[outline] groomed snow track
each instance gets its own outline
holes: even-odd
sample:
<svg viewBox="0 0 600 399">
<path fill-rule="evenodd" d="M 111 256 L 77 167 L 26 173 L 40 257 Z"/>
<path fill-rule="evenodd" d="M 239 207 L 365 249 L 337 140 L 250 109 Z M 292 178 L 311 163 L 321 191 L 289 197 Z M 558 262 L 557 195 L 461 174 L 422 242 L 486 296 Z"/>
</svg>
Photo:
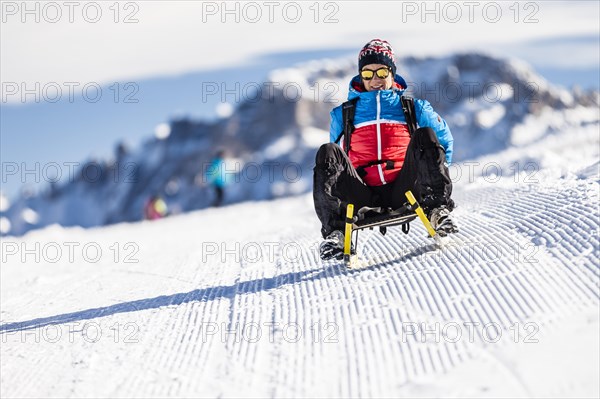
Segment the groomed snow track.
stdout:
<svg viewBox="0 0 600 399">
<path fill-rule="evenodd" d="M 436 249 L 416 220 L 408 236 L 398 228 L 390 228 L 385 238 L 375 231 L 360 232 L 361 268 L 349 271 L 336 262 L 321 263 L 318 258 L 319 229 L 309 196 L 264 203 L 255 203 L 173 217 L 162 221 L 87 230 L 52 228 L 7 241 L 33 246 L 35 242 L 97 242 L 106 252 L 98 263 L 64 261 L 51 264 L 12 256 L 2 266 L 1 397 L 66 396 L 124 397 L 209 396 L 311 397 L 486 396 L 596 395 L 598 391 L 598 356 L 599 254 L 597 180 L 573 179 L 559 185 L 493 184 L 456 190 L 456 217 L 461 230 L 441 249 Z M 139 246 L 138 263 L 116 262 L 108 248 L 114 243 L 134 242 Z"/>
</svg>

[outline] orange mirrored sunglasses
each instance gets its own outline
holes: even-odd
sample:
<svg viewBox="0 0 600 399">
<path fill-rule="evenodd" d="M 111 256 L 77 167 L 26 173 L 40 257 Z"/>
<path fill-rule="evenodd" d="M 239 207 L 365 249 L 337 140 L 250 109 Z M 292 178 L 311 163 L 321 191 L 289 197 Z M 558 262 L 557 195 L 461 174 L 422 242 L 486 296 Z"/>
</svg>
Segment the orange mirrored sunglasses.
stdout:
<svg viewBox="0 0 600 399">
<path fill-rule="evenodd" d="M 389 67 L 383 67 L 373 71 L 375 70 L 366 69 L 362 69 L 360 73 L 362 79 L 365 80 L 371 80 L 376 75 L 379 79 L 384 79 L 388 77 L 391 71 Z"/>
</svg>

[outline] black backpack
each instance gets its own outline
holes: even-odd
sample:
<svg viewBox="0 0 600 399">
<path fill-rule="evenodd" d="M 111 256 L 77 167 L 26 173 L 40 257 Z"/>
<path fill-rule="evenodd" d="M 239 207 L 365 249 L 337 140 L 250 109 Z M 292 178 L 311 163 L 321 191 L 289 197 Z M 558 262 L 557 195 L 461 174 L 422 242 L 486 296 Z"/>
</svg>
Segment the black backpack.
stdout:
<svg viewBox="0 0 600 399">
<path fill-rule="evenodd" d="M 349 153 L 351 146 L 350 147 L 351 135 L 354 130 L 354 126 L 353 122 L 354 118 L 356 105 L 358 97 L 354 98 L 354 99 L 347 101 L 342 104 L 342 109 L 343 129 L 334 142 L 338 145 L 342 137 L 344 137 L 344 149 L 346 153 Z M 416 115 L 414 101 L 412 97 L 403 95 L 401 98 L 401 103 L 409 131 L 411 137 L 417 128 Z"/>
</svg>

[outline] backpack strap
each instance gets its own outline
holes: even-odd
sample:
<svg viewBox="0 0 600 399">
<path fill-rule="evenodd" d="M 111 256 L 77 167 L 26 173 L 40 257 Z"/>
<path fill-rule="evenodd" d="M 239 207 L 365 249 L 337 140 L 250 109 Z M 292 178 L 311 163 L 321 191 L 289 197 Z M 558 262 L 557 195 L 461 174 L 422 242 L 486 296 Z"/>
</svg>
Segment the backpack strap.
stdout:
<svg viewBox="0 0 600 399">
<path fill-rule="evenodd" d="M 403 110 L 408 127 L 410 136 L 412 136 L 417 127 L 416 113 L 415 109 L 414 100 L 412 97 L 403 95 L 401 98 L 401 102 Z"/>
<path fill-rule="evenodd" d="M 343 135 L 344 139 L 344 149 L 347 154 L 350 150 L 350 137 L 354 130 L 354 126 L 353 122 L 355 113 L 356 104 L 358 97 L 351 100 L 347 101 L 342 104 L 342 109 L 343 129 L 334 142 L 338 145 Z M 416 115 L 414 100 L 412 97 L 403 95 L 401 98 L 402 107 L 408 127 L 411 137 L 417 128 Z"/>
<path fill-rule="evenodd" d="M 356 104 L 359 98 L 357 97 L 351 100 L 347 101 L 342 104 L 342 109 L 343 129 L 335 141 L 338 145 L 343 135 L 344 139 L 344 149 L 347 154 L 350 150 L 350 137 L 354 130 L 354 126 L 353 122 L 355 113 Z"/>
</svg>

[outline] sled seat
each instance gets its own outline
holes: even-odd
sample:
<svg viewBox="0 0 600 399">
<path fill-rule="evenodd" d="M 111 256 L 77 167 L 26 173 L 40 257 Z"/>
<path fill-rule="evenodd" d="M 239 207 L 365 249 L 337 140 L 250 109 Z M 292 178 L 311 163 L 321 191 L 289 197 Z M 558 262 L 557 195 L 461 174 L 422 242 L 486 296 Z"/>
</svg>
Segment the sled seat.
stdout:
<svg viewBox="0 0 600 399">
<path fill-rule="evenodd" d="M 435 239 L 439 237 L 431 225 L 427 217 L 410 190 L 405 193 L 408 203 L 396 210 L 362 207 L 354 216 L 354 204 L 347 204 L 344 238 L 344 263 L 350 267 L 352 262 L 351 247 L 353 233 L 356 232 L 356 248 L 358 244 L 358 230 L 368 228 L 379 227 L 381 233 L 386 234 L 387 226 L 402 225 L 402 229 L 404 233 L 409 233 L 409 222 L 418 217 L 422 221 L 430 236 Z"/>
<path fill-rule="evenodd" d="M 406 224 L 417 218 L 417 215 L 408 203 L 400 208 L 393 210 L 390 208 L 377 208 L 363 207 L 359 210 L 354 218 L 355 220 L 352 224 L 352 230 L 359 230 L 367 228 L 380 227 L 387 227 Z"/>
</svg>

